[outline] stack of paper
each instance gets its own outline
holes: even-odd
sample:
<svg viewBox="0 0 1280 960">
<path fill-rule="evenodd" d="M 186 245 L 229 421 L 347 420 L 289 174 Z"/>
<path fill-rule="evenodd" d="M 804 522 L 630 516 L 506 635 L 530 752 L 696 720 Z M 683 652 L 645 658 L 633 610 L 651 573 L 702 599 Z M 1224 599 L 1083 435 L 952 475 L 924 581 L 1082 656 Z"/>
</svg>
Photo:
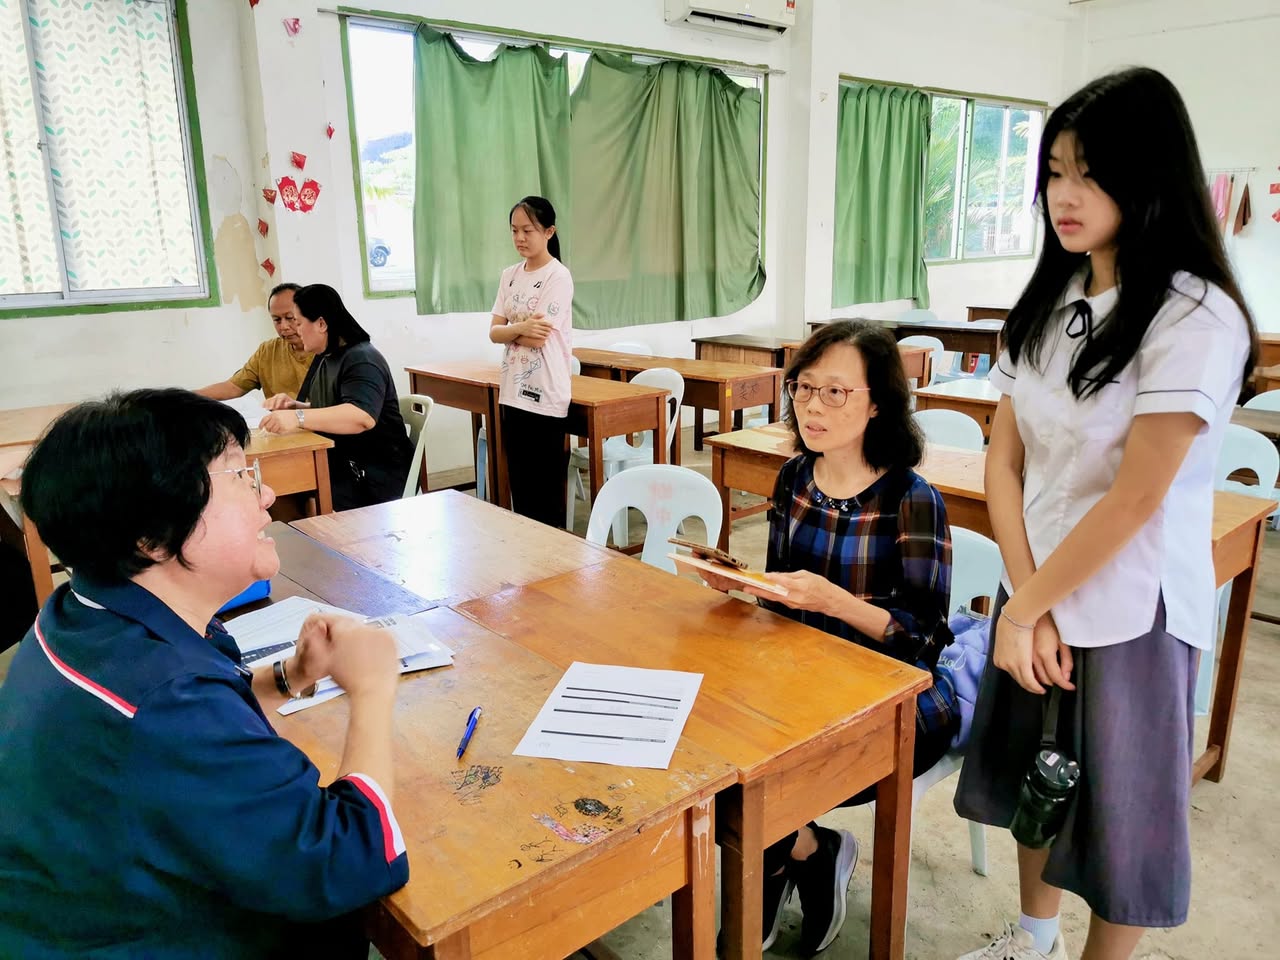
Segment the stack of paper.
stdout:
<svg viewBox="0 0 1280 960">
<path fill-rule="evenodd" d="M 253 391 L 240 398 L 223 401 L 223 403 L 239 412 L 245 420 L 249 430 L 258 430 L 262 418 L 270 412 L 263 407 L 264 399 L 258 391 Z"/>
<path fill-rule="evenodd" d="M 344 615 L 360 620 L 366 619 L 349 611 L 298 597 L 290 597 L 239 617 L 229 623 L 229 629 L 240 648 L 244 665 L 250 667 L 273 663 L 292 656 L 298 635 L 306 618 L 316 612 Z M 432 633 L 420 613 L 411 616 L 391 615 L 364 621 L 393 632 L 401 662 L 401 674 L 453 664 L 453 651 Z M 287 702 L 278 712 L 286 715 L 341 696 L 345 692 L 331 677 L 319 681 L 314 697 Z"/>
</svg>

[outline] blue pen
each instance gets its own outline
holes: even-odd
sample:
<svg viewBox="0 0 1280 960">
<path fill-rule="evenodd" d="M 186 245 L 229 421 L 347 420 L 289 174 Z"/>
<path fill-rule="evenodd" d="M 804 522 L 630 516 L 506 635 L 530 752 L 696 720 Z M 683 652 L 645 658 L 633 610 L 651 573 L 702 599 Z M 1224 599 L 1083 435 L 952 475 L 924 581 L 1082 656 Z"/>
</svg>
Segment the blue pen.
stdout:
<svg viewBox="0 0 1280 960">
<path fill-rule="evenodd" d="M 478 720 L 482 713 L 482 707 L 476 706 L 469 716 L 465 731 L 457 749 L 457 759 L 462 757 L 473 735 Z"/>
</svg>

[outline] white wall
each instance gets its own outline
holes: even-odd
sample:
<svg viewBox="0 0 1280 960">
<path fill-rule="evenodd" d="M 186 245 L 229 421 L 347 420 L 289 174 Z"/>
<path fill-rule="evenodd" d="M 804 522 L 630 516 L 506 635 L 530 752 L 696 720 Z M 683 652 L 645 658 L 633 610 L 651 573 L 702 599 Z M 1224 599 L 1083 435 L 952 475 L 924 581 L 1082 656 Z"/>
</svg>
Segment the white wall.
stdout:
<svg viewBox="0 0 1280 960">
<path fill-rule="evenodd" d="M 1098 0 L 1086 6 L 1087 71 L 1091 77 L 1122 66 L 1143 65 L 1161 70 L 1179 87 L 1192 117 L 1204 163 L 1209 168 L 1256 167 L 1248 176 L 1254 219 L 1239 237 L 1228 235 L 1228 247 L 1241 284 L 1260 329 L 1280 332 L 1280 225 L 1271 216 L 1280 206 L 1280 195 L 1269 195 L 1269 184 L 1280 181 L 1280 111 L 1276 99 L 1280 84 L 1280 0 L 1218 0 L 1211 4 L 1196 0 Z M 1237 175 L 1232 218 L 1243 188 L 1243 177 Z"/>
<path fill-rule="evenodd" d="M 0 409 L 88 398 L 116 387 L 173 385 L 198 386 L 228 377 L 272 329 L 264 307 L 269 281 L 257 265 L 265 256 L 257 251 L 255 184 L 247 128 L 238 19 L 248 4 L 220 0 L 189 3 L 194 69 L 217 269 L 224 305 L 216 308 L 150 310 L 27 318 L 0 319 Z"/>
</svg>

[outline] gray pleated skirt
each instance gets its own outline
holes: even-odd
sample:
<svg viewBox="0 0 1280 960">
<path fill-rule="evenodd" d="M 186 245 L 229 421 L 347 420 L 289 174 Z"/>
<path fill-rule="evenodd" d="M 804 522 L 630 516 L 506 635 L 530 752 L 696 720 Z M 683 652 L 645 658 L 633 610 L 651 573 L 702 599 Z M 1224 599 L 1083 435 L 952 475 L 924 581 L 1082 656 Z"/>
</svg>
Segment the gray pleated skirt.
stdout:
<svg viewBox="0 0 1280 960">
<path fill-rule="evenodd" d="M 1146 927 L 1173 927 L 1186 921 L 1190 896 L 1189 802 L 1194 732 L 1194 692 L 1199 651 L 1166 632 L 1165 608 L 1161 597 L 1150 633 L 1124 643 L 1105 647 L 1073 649 L 1075 692 L 1062 691 L 1057 744 L 1080 763 L 1083 775 L 1060 834 L 1054 840 L 1043 875 L 1044 882 L 1079 895 L 1097 916 L 1110 923 Z M 1006 829 L 1011 822 L 1021 783 L 1038 750 L 1043 726 L 1043 697 L 1027 692 L 989 661 L 981 682 L 969 742 L 954 802 L 961 817 Z M 1007 597 L 1001 592 L 994 611 L 993 625 Z"/>
</svg>

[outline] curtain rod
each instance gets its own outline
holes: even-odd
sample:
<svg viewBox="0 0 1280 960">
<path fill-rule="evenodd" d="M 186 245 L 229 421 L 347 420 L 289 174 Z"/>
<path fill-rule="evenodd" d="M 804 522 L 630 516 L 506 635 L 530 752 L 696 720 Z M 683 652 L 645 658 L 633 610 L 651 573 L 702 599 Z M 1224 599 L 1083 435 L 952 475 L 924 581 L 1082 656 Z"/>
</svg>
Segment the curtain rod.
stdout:
<svg viewBox="0 0 1280 960">
<path fill-rule="evenodd" d="M 688 63 L 723 68 L 740 69 L 769 76 L 785 76 L 787 71 L 761 64 L 701 57 L 665 51 L 619 45 L 488 26 L 433 19 L 416 15 L 382 11 L 363 11 L 350 8 L 321 8 L 317 12 L 342 18 L 377 21 L 396 24 L 403 28 L 423 23 L 446 32 L 473 33 L 528 40 L 569 47 L 586 47 L 607 52 L 683 61 Z"/>
</svg>

